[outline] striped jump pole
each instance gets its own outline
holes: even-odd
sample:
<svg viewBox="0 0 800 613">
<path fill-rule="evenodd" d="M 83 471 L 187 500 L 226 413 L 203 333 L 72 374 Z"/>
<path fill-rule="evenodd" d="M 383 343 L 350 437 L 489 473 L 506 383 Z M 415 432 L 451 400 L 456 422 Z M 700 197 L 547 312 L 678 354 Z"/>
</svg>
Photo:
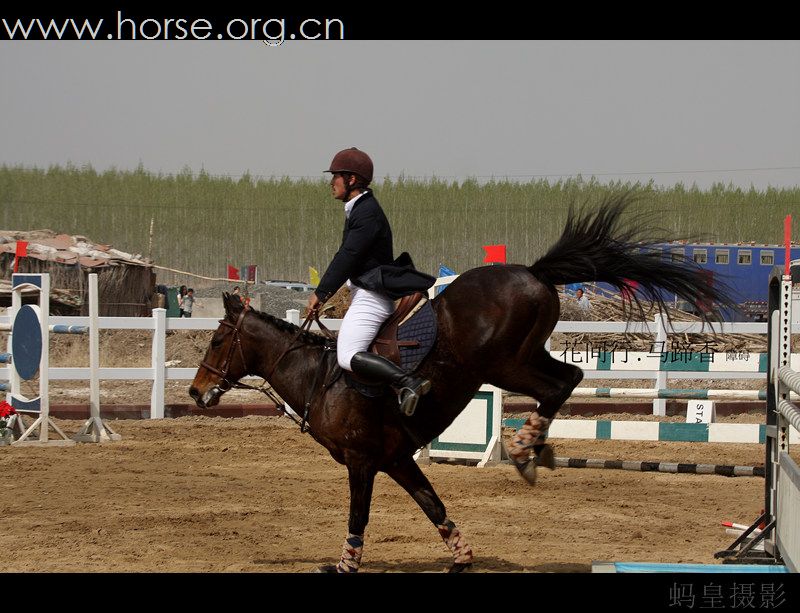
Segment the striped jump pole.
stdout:
<svg viewBox="0 0 800 613">
<path fill-rule="evenodd" d="M 626 398 L 659 399 L 713 400 L 731 399 L 742 400 L 767 400 L 767 390 L 724 390 L 702 389 L 664 389 L 642 388 L 592 388 L 578 387 L 573 390 L 572 397 L 591 398 Z"/>
<path fill-rule="evenodd" d="M 703 474 L 729 476 L 727 477 L 746 476 L 751 477 L 756 476 L 765 477 L 765 466 L 743 466 L 664 462 L 650 461 L 638 461 L 587 459 L 556 457 L 555 462 L 557 467 L 572 468 L 586 468 L 627 470 L 645 472 L 656 472 L 680 474 Z"/>
<path fill-rule="evenodd" d="M 49 325 L 49 330 L 51 333 L 64 334 L 85 334 L 90 331 L 88 326 L 74 326 L 59 324 Z M 10 332 L 13 328 L 12 324 L 0 324 L 0 332 L 5 331 Z M 0 362 L 3 361 L 1 356 L 11 354 L 0 354 Z"/>
</svg>

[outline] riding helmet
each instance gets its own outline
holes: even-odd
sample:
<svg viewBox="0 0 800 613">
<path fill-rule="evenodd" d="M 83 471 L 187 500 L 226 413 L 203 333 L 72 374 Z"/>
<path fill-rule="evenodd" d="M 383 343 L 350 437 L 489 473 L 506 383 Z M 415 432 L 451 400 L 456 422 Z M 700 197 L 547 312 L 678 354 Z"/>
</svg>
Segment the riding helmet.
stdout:
<svg viewBox="0 0 800 613">
<path fill-rule="evenodd" d="M 336 173 L 352 173 L 360 176 L 368 184 L 372 181 L 373 175 L 373 162 L 365 152 L 353 147 L 338 152 L 334 157 L 327 172 Z"/>
</svg>

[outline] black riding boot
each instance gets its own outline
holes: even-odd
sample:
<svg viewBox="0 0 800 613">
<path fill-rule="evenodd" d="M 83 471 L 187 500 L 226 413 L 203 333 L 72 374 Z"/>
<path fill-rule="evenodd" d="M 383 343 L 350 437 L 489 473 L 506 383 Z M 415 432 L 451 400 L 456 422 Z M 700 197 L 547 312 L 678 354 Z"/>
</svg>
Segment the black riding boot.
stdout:
<svg viewBox="0 0 800 613">
<path fill-rule="evenodd" d="M 377 382 L 390 384 L 398 390 L 401 411 L 408 416 L 413 415 L 419 398 L 430 390 L 432 384 L 428 380 L 414 377 L 384 357 L 368 352 L 357 352 L 351 360 L 351 366 L 354 373 L 365 378 L 373 380 Z"/>
</svg>

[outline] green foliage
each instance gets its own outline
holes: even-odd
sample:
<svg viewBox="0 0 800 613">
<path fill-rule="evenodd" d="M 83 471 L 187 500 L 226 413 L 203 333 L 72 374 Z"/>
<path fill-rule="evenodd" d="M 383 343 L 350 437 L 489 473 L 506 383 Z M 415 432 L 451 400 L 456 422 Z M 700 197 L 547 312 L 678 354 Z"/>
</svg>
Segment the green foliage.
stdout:
<svg viewBox="0 0 800 613">
<path fill-rule="evenodd" d="M 249 172 L 238 178 L 216 177 L 203 170 L 196 174 L 186 167 L 176 175 L 153 174 L 140 166 L 134 171 L 109 170 L 98 174 L 92 167 L 54 166 L 46 169 L 0 166 L 0 227 L 12 230 L 50 229 L 63 233 L 84 235 L 95 242 L 106 243 L 124 251 L 150 256 L 156 264 L 208 276 L 224 276 L 227 265 L 258 264 L 263 278 L 307 279 L 309 265 L 323 272 L 340 243 L 343 222 L 342 203 L 332 200 L 326 179 L 255 178 Z M 441 261 L 459 272 L 482 264 L 484 244 L 507 244 L 509 262 L 531 264 L 560 234 L 570 205 L 591 205 L 613 191 L 632 190 L 638 195 L 636 210 L 651 214 L 669 238 L 692 238 L 724 242 L 781 243 L 784 215 L 800 209 L 800 188 L 756 190 L 715 183 L 708 191 L 678 184 L 671 188 L 660 188 L 651 183 L 599 183 L 595 178 L 521 182 L 494 179 L 482 184 L 471 178 L 460 183 L 436 178 L 420 181 L 401 176 L 393 180 L 387 177 L 373 187 L 393 226 L 396 255 L 409 250 L 419 269 L 435 274 Z M 152 253 L 148 254 L 150 219 L 155 219 Z M 160 282 L 172 282 L 160 273 Z"/>
</svg>

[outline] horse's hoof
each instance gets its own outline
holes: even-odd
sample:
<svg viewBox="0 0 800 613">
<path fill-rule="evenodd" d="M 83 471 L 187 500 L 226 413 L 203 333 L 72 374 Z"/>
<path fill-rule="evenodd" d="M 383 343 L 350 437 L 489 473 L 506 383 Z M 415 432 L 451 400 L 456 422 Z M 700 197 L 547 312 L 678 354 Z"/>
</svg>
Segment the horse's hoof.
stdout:
<svg viewBox="0 0 800 613">
<path fill-rule="evenodd" d="M 552 446 L 548 444 L 544 444 L 543 446 L 536 456 L 537 461 L 537 465 L 546 467 L 551 470 L 555 470 L 555 455 Z"/>
<path fill-rule="evenodd" d="M 523 478 L 531 486 L 535 485 L 537 478 L 537 467 L 534 459 L 530 459 L 520 462 L 512 459 L 512 462 Z"/>
<path fill-rule="evenodd" d="M 315 572 L 317 573 L 332 574 L 338 574 L 337 566 L 333 565 L 323 565 L 325 566 L 318 567 Z"/>
<path fill-rule="evenodd" d="M 449 568 L 448 573 L 460 573 L 469 570 L 472 566 L 472 562 L 468 563 L 455 563 Z"/>
</svg>

